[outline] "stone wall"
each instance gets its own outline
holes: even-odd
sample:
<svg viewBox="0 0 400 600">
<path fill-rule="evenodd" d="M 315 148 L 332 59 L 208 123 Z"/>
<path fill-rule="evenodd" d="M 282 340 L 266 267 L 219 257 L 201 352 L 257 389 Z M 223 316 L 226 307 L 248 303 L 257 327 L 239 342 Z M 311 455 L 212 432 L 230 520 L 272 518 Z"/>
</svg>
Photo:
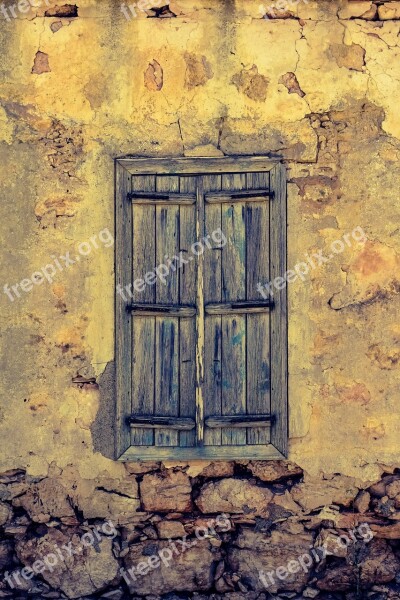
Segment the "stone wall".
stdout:
<svg viewBox="0 0 400 600">
<path fill-rule="evenodd" d="M 93 480 L 81 479 L 74 468 L 61 472 L 54 468 L 48 478 L 33 478 L 20 469 L 0 475 L 0 522 L 6 537 L 0 543 L 0 567 L 6 571 L 0 586 L 0 597 L 27 598 L 121 598 L 146 596 L 146 600 L 211 597 L 220 600 L 265 600 L 269 598 L 317 598 L 321 600 L 398 599 L 400 595 L 400 470 L 383 476 L 379 481 L 360 489 L 354 478 L 335 475 L 323 480 L 307 477 L 296 464 L 288 462 L 243 461 L 239 463 L 218 462 L 196 470 L 190 467 L 168 468 L 159 463 L 127 464 L 125 476 L 117 481 L 104 476 Z"/>
<path fill-rule="evenodd" d="M 396 598 L 398 559 L 399 378 L 400 340 L 399 312 L 400 122 L 398 117 L 400 2 L 329 0 L 290 2 L 284 7 L 258 0 L 174 0 L 126 19 L 117 0 L 84 0 L 74 5 L 35 0 L 37 6 L 1 15 L 0 157 L 4 175 L 1 183 L 0 228 L 5 249 L 0 281 L 12 294 L 1 293 L 1 380 L 0 438 L 2 462 L 1 558 L 4 571 L 15 569 L 72 541 L 78 545 L 83 533 L 111 518 L 119 536 L 101 535 L 98 542 L 26 585 L 39 598 L 57 598 L 59 593 L 84 597 L 125 586 L 119 569 L 168 546 L 168 537 L 196 536 L 196 528 L 223 513 L 229 514 L 230 530 L 218 531 L 175 559 L 170 569 L 163 565 L 131 588 L 133 595 L 155 597 L 163 594 L 226 595 L 228 600 L 265 600 L 270 597 L 257 578 L 257 570 L 284 566 L 308 548 L 368 522 L 375 536 L 368 544 L 358 533 L 347 550 L 288 577 L 280 591 L 284 598 L 308 597 L 329 598 Z M 300 466 L 287 467 L 277 463 L 127 465 L 113 461 L 114 262 L 112 245 L 99 241 L 99 232 L 114 231 L 113 159 L 126 154 L 149 156 L 220 156 L 236 154 L 272 154 L 285 163 L 288 173 L 288 268 L 314 253 L 329 253 L 330 245 L 360 226 L 368 242 L 352 244 L 289 287 L 289 353 L 290 461 Z M 71 266 L 54 262 L 69 252 L 72 256 L 95 236 L 98 244 Z M 24 597 L 1 578 L 0 596 Z M 39 274 L 51 263 L 56 274 L 49 281 Z M 24 281 L 36 272 L 36 281 Z"/>
</svg>

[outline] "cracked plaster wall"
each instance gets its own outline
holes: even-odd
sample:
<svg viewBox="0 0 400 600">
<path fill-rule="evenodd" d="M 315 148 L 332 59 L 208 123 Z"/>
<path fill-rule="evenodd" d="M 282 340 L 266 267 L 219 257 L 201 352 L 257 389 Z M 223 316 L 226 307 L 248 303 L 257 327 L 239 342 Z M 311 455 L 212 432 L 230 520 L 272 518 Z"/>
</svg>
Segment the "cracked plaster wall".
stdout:
<svg viewBox="0 0 400 600">
<path fill-rule="evenodd" d="M 399 304 L 399 191 L 400 124 L 397 104 L 400 92 L 400 3 L 310 1 L 270 15 L 268 2 L 260 13 L 260 1 L 174 0 L 163 13 L 126 20 L 118 2 L 84 0 L 74 7 L 41 9 L 1 22 L 0 43 L 2 79 L 0 103 L 1 161 L 6 177 L 2 180 L 1 225 L 5 255 L 0 282 L 13 285 L 51 261 L 51 256 L 66 253 L 104 228 L 113 229 L 113 158 L 127 153 L 164 157 L 274 152 L 286 161 L 289 180 L 289 267 L 360 225 L 369 238 L 363 249 L 356 244 L 289 288 L 290 408 L 290 458 L 312 474 L 339 472 L 366 482 L 378 477 L 385 466 L 398 466 L 400 326 L 397 319 Z M 73 385 L 72 376 L 93 377 L 109 390 L 113 356 L 113 248 L 100 248 L 42 285 L 12 302 L 1 294 L 2 396 L 0 435 L 4 468 L 26 468 L 33 477 L 47 475 L 49 467 L 63 470 L 73 463 L 82 478 L 122 477 L 125 467 L 98 451 L 111 443 L 113 417 L 97 384 Z"/>
</svg>

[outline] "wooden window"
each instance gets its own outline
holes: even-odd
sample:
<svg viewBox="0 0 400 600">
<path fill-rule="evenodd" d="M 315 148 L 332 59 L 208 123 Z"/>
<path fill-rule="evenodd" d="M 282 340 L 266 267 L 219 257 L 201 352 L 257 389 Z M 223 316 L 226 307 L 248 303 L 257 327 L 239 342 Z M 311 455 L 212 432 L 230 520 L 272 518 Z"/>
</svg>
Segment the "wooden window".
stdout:
<svg viewBox="0 0 400 600">
<path fill-rule="evenodd" d="M 273 296 L 264 300 L 256 286 L 284 275 L 286 270 L 286 179 L 283 165 L 263 157 L 233 157 L 228 158 L 137 159 L 125 158 L 116 160 L 116 349 L 117 455 L 120 460 L 188 459 L 201 458 L 224 459 L 281 459 L 287 454 L 287 316 L 286 287 L 274 290 Z"/>
</svg>

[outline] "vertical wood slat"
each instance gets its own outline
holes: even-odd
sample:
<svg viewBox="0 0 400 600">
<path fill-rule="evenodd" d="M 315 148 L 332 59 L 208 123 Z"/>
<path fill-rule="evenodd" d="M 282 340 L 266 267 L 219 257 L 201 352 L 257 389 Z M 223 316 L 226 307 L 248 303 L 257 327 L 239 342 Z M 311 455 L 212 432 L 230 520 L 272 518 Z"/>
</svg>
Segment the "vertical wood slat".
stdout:
<svg viewBox="0 0 400 600">
<path fill-rule="evenodd" d="M 179 416 L 179 318 L 156 317 L 156 332 L 155 401 L 155 414 L 162 416 Z M 156 265 L 169 264 L 169 260 L 179 253 L 179 205 L 156 206 L 156 226 L 155 230 L 156 248 Z M 165 278 L 166 284 L 157 281 L 156 294 L 156 303 L 169 303 L 173 304 L 179 302 L 179 271 L 170 268 Z M 155 430 L 155 446 L 178 446 L 178 431 L 166 428 Z M 164 191 L 179 192 L 179 176 L 156 176 L 156 191 Z"/>
<path fill-rule="evenodd" d="M 204 445 L 204 349 L 205 325 L 204 296 L 204 254 L 199 254 L 197 261 L 197 285 L 196 302 L 197 306 L 196 325 L 196 444 L 200 447 Z M 205 222 L 203 180 L 198 177 L 196 193 L 196 237 L 198 241 L 204 237 Z"/>
<path fill-rule="evenodd" d="M 205 357 L 204 390 L 205 416 L 222 415 L 222 391 L 221 387 L 222 351 L 222 317 L 206 315 L 205 320 Z M 222 250 L 212 240 L 213 248 L 205 250 L 204 263 L 204 303 L 222 302 L 222 283 L 221 268 Z M 221 212 L 222 208 L 220 204 L 206 204 L 205 209 L 205 234 L 210 236 L 215 231 L 221 228 Z M 221 175 L 205 175 L 203 179 L 204 191 L 221 191 Z M 205 445 L 221 446 L 221 429 L 206 429 L 204 434 L 205 438 Z"/>
<path fill-rule="evenodd" d="M 222 415 L 233 415 L 246 414 L 246 316 L 222 316 Z M 225 203 L 222 207 L 222 230 L 228 240 L 222 252 L 222 300 L 226 302 L 233 300 L 246 299 L 246 257 L 245 222 L 244 218 L 245 208 L 245 203 L 235 203 L 231 205 Z M 221 434 L 221 445 L 246 445 L 246 430 L 240 430 L 232 428 L 224 428 Z M 222 190 L 237 190 L 246 189 L 246 174 L 229 174 L 222 176 Z"/>
<path fill-rule="evenodd" d="M 132 413 L 138 416 L 154 414 L 155 392 L 155 317 L 140 318 L 133 316 L 132 331 Z M 133 226 L 133 282 L 137 279 L 144 279 L 145 274 L 153 270 L 155 265 L 155 207 L 149 206 L 132 204 Z M 131 445 L 152 445 L 154 441 L 154 431 L 134 426 L 131 430 Z M 155 175 L 132 176 L 132 191 L 155 191 Z M 153 303 L 155 299 L 155 285 L 146 284 L 143 291 L 132 289 L 133 302 Z"/>
<path fill-rule="evenodd" d="M 246 351 L 247 363 L 246 367 L 247 377 L 247 413 L 252 414 L 266 414 L 270 413 L 270 317 L 269 313 L 253 315 L 246 315 Z M 247 246 L 246 259 L 246 288 L 247 300 L 261 299 L 256 284 L 269 280 L 269 212 L 270 202 L 250 203 L 246 204 L 246 242 Z M 266 444 L 270 442 L 270 432 L 268 428 L 249 427 L 247 431 L 247 444 Z M 247 173 L 247 189 L 264 189 L 269 188 L 269 173 Z"/>
<path fill-rule="evenodd" d="M 180 395 L 180 402 L 179 413 L 181 417 L 188 417 L 195 418 L 196 406 L 196 394 L 195 390 L 196 382 L 196 323 L 195 318 L 179 320 L 179 345 Z M 179 275 L 179 299 L 181 304 L 196 304 L 196 274 L 197 269 L 196 256 L 191 251 L 191 246 L 196 240 L 196 206 L 180 206 L 180 231 L 179 250 L 182 251 L 182 256 L 190 262 L 182 265 Z M 194 447 L 196 440 L 196 431 L 180 431 L 179 436 L 179 446 L 184 447 Z M 180 177 L 179 191 L 183 193 L 188 192 L 195 193 L 197 181 L 195 177 Z"/>
<path fill-rule="evenodd" d="M 274 291 L 275 307 L 271 314 L 271 412 L 277 416 L 271 430 L 271 442 L 283 455 L 287 455 L 288 425 L 288 366 L 287 343 L 287 290 L 285 286 L 283 289 Z M 271 280 L 278 276 L 283 276 L 287 269 L 287 219 L 286 174 L 284 165 L 278 164 L 270 171 L 271 189 L 276 193 L 270 207 L 270 221 L 271 225 L 270 244 L 271 268 L 270 276 Z"/>
<path fill-rule="evenodd" d="M 115 310 L 116 320 L 115 343 L 116 371 L 116 428 L 115 449 L 117 457 L 121 456 L 128 448 L 130 444 L 130 428 L 126 419 L 131 409 L 131 387 L 132 369 L 131 364 L 132 332 L 131 317 L 126 310 L 126 299 L 118 292 L 119 286 L 123 289 L 131 283 L 132 263 L 132 213 L 130 203 L 126 197 L 130 190 L 131 176 L 117 161 L 115 168 L 115 246 L 116 260 L 115 273 L 116 287 Z"/>
</svg>

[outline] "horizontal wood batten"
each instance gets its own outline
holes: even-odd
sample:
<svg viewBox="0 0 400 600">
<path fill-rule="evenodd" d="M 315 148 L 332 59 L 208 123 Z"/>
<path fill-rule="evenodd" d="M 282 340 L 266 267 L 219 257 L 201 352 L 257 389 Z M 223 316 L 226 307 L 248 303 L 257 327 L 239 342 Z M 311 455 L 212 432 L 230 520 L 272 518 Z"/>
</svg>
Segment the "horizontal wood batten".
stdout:
<svg viewBox="0 0 400 600">
<path fill-rule="evenodd" d="M 218 204 L 222 203 L 245 202 L 260 202 L 265 201 L 273 197 L 273 193 L 268 190 L 241 190 L 243 191 L 215 192 L 209 193 L 205 195 L 206 202 L 212 204 L 216 203 Z"/>
<path fill-rule="evenodd" d="M 211 416 L 205 419 L 205 426 L 211 428 L 227 428 L 225 427 L 234 428 L 261 427 L 269 428 L 271 425 L 272 417 L 268 414 L 263 415 L 251 415 L 219 416 Z"/>
<path fill-rule="evenodd" d="M 133 192 L 128 194 L 128 198 L 133 204 L 146 205 L 191 205 L 196 202 L 196 198 L 195 194 L 182 194 L 176 193 L 154 192 Z"/>
<path fill-rule="evenodd" d="M 162 429 L 167 428 L 176 430 L 189 431 L 195 428 L 195 421 L 189 418 L 167 417 L 139 416 L 130 416 L 128 420 L 131 427 L 138 427 L 146 429 Z"/>
<path fill-rule="evenodd" d="M 119 461 L 154 460 L 193 460 L 198 459 L 231 460 L 240 459 L 244 458 L 250 460 L 254 459 L 263 460 L 276 460 L 285 459 L 284 455 L 272 444 L 265 445 L 222 446 L 205 446 L 196 448 L 188 447 L 179 448 L 175 447 L 130 446 L 123 455 L 119 457 Z"/>
<path fill-rule="evenodd" d="M 259 313 L 271 310 L 274 304 L 272 300 L 270 300 L 263 302 L 254 302 L 248 301 L 228 303 L 210 303 L 205 306 L 205 313 L 211 315 L 224 315 L 234 313 L 238 314 L 251 313 Z"/>
<path fill-rule="evenodd" d="M 165 174 L 178 175 L 182 174 L 227 173 L 260 172 L 269 172 L 276 164 L 276 160 L 281 158 L 277 155 L 272 154 L 268 157 L 262 156 L 242 156 L 220 157 L 197 157 L 167 158 L 168 159 L 136 157 L 132 156 L 128 157 L 123 157 L 116 159 L 117 163 L 126 169 L 131 175 Z"/>
<path fill-rule="evenodd" d="M 135 316 L 162 316 L 179 317 L 183 318 L 188 317 L 192 317 L 196 315 L 196 307 L 192 306 L 181 305 L 181 306 L 161 304 L 144 304 L 135 303 L 128 305 L 127 309 Z"/>
</svg>

